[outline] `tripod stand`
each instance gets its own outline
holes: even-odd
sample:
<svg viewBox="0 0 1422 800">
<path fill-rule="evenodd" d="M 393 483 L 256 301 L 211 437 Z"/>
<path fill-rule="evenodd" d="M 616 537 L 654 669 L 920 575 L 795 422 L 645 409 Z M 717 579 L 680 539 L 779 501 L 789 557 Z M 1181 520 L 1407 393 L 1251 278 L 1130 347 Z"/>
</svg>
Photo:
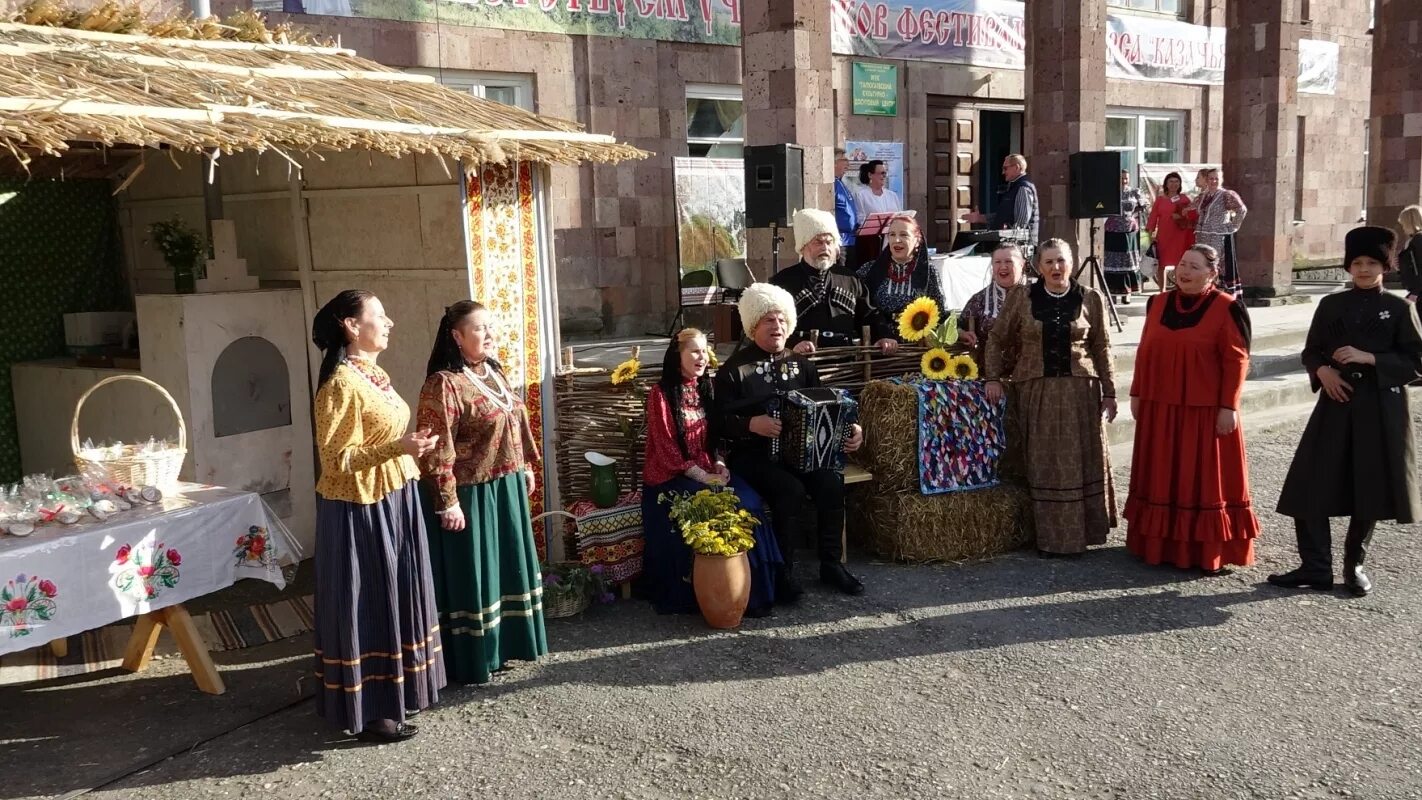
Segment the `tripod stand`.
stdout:
<svg viewBox="0 0 1422 800">
<path fill-rule="evenodd" d="M 1079 270 L 1083 272 L 1090 269 L 1094 280 L 1100 288 L 1105 297 L 1109 315 L 1118 332 L 1123 331 L 1123 326 L 1117 311 L 1109 285 L 1106 280 L 1103 268 L 1096 254 L 1096 240 L 1098 217 L 1090 217 L 1089 254 L 1081 263 Z"/>
</svg>

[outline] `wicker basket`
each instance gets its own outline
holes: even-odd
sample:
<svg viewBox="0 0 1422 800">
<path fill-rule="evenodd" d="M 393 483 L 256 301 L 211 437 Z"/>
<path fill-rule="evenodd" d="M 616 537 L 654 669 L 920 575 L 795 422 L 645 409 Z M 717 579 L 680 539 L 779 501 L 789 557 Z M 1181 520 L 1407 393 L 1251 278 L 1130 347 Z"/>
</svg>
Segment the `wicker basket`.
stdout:
<svg viewBox="0 0 1422 800">
<path fill-rule="evenodd" d="M 82 473 L 92 469 L 105 471 L 114 482 L 135 487 L 154 486 L 166 493 L 175 489 L 179 482 L 178 478 L 187 452 L 186 443 L 187 437 L 186 426 L 180 409 L 170 394 L 157 383 L 138 375 L 116 375 L 100 381 L 84 393 L 76 404 L 71 425 L 71 447 L 76 465 Z M 79 422 L 82 408 L 92 393 L 108 384 L 124 380 L 140 382 L 157 391 L 168 403 L 177 419 L 178 429 L 178 447 L 143 454 L 140 444 L 122 444 L 122 455 L 110 460 L 92 461 L 81 456 L 81 442 L 79 432 Z"/>
<path fill-rule="evenodd" d="M 590 606 L 591 598 L 584 592 L 580 595 L 561 594 L 551 599 L 545 593 L 544 614 L 545 618 L 560 618 L 574 616 L 586 610 Z"/>
</svg>

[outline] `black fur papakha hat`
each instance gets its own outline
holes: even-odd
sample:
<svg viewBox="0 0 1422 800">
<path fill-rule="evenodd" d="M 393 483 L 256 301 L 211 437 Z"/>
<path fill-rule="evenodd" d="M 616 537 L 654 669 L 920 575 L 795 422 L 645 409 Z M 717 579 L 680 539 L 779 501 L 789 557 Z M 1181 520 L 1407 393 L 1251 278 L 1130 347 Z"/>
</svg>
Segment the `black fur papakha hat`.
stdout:
<svg viewBox="0 0 1422 800">
<path fill-rule="evenodd" d="M 1397 236 L 1391 229 L 1377 226 L 1362 226 L 1351 230 L 1346 234 L 1344 268 L 1348 269 L 1355 258 L 1364 256 L 1373 258 L 1382 263 L 1386 271 L 1390 272 L 1396 269 L 1396 250 Z"/>
</svg>

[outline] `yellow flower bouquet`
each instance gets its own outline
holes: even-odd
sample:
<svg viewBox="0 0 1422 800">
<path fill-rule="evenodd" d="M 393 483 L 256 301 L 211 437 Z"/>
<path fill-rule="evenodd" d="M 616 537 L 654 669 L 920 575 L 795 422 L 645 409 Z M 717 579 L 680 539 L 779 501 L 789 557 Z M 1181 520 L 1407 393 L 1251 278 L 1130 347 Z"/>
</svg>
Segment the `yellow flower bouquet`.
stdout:
<svg viewBox="0 0 1422 800">
<path fill-rule="evenodd" d="M 694 553 L 702 555 L 735 556 L 750 550 L 755 544 L 753 532 L 760 521 L 741 506 L 736 493 L 730 488 L 708 489 L 691 492 L 662 493 L 658 502 L 671 502 L 670 518 L 678 525 L 684 540 Z"/>
<path fill-rule="evenodd" d="M 941 313 L 936 301 L 928 297 L 919 297 L 905 307 L 898 320 L 900 337 L 908 341 L 923 341 L 929 348 L 923 355 L 920 362 L 920 370 L 924 376 L 932 380 L 974 380 L 978 378 L 978 366 L 970 354 L 954 355 L 947 349 L 958 342 L 958 313 L 954 310 L 939 324 Z"/>
</svg>

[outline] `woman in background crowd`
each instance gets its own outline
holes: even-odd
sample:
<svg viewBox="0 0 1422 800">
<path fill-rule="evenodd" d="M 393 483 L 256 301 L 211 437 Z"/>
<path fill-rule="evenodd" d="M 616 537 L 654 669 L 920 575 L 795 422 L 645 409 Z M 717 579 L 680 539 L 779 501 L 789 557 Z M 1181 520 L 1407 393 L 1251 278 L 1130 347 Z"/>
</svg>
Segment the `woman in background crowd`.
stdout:
<svg viewBox="0 0 1422 800">
<path fill-rule="evenodd" d="M 1140 249 L 1139 242 L 1140 222 L 1139 215 L 1144 203 L 1139 190 L 1131 185 L 1129 172 L 1123 169 L 1120 174 L 1121 189 L 1119 214 L 1108 216 L 1104 226 L 1104 254 L 1103 269 L 1111 294 L 1120 298 L 1121 302 L 1129 304 L 1131 296 L 1142 289 L 1140 269 Z"/>
<path fill-rule="evenodd" d="M 1195 242 L 1212 247 L 1219 256 L 1220 275 L 1217 285 L 1221 290 L 1234 295 L 1240 294 L 1243 288 L 1239 276 L 1234 236 L 1240 228 L 1248 210 L 1238 193 L 1224 187 L 1221 170 L 1207 167 L 1199 172 L 1196 185 L 1202 190 L 1186 214 L 1195 227 Z"/>
<path fill-rule="evenodd" d="M 1146 228 L 1156 249 L 1157 267 L 1157 282 L 1163 290 L 1172 287 L 1171 275 L 1185 253 L 1194 243 L 1193 226 L 1187 216 L 1191 201 L 1183 191 L 1182 176 L 1177 172 L 1171 172 L 1164 179 L 1161 195 L 1155 199 L 1148 218 Z"/>
<path fill-rule="evenodd" d="M 861 186 L 857 191 L 855 197 L 858 212 L 858 217 L 861 221 L 871 213 L 895 213 L 903 210 L 902 202 L 897 193 L 887 187 L 888 167 L 884 161 L 875 159 L 867 162 L 860 167 L 859 175 Z"/>
</svg>

